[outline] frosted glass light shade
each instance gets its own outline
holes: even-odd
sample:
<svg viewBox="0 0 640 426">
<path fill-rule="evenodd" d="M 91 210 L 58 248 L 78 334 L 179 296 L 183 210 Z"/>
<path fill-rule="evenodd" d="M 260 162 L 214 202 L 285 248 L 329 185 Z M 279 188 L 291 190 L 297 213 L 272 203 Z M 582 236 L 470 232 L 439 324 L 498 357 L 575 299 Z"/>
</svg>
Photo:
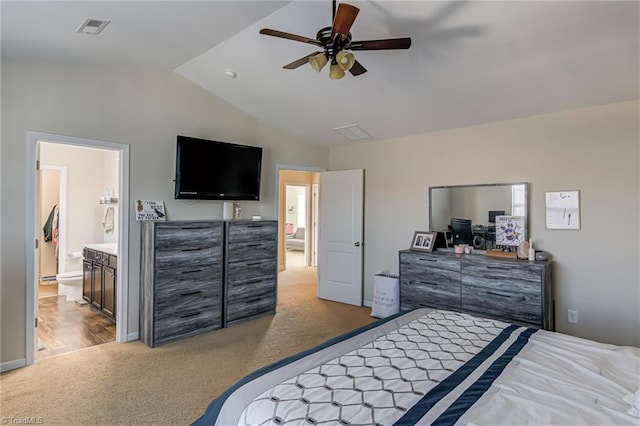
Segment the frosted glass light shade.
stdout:
<svg viewBox="0 0 640 426">
<path fill-rule="evenodd" d="M 331 64 L 330 69 L 329 78 L 334 80 L 343 78 L 345 74 L 345 71 L 337 64 Z"/>
<path fill-rule="evenodd" d="M 320 72 L 323 67 L 327 64 L 328 60 L 328 59 L 324 53 L 320 53 L 316 55 L 309 58 L 309 62 L 311 66 L 316 72 Z"/>
<path fill-rule="evenodd" d="M 346 71 L 350 70 L 353 66 L 355 62 L 355 58 L 353 54 L 348 52 L 342 51 L 341 51 L 336 55 L 336 59 L 338 64 L 342 70 Z"/>
</svg>

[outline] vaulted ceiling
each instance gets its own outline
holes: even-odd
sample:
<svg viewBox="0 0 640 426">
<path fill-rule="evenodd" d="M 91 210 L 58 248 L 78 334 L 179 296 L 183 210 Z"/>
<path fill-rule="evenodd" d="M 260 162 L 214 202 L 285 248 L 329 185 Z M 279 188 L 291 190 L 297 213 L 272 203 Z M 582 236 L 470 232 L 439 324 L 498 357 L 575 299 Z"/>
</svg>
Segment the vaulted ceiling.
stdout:
<svg viewBox="0 0 640 426">
<path fill-rule="evenodd" d="M 331 129 L 356 124 L 377 140 L 635 99 L 639 99 L 640 27 L 640 4 L 635 1 L 347 1 L 361 9 L 351 30 L 354 40 L 412 37 L 412 47 L 407 50 L 353 52 L 357 60 L 369 71 L 357 77 L 348 74 L 340 80 L 329 80 L 327 67 L 319 74 L 306 65 L 291 71 L 281 67 L 318 49 L 312 45 L 258 34 L 263 27 L 314 38 L 318 29 L 331 25 L 332 1 L 91 1 L 1 1 L 2 32 L 2 59 L 22 58 L 77 63 L 104 63 L 160 67 L 173 70 L 254 117 L 326 146 L 352 143 Z M 75 30 L 87 17 L 112 21 L 99 36 L 77 34 Z M 225 73 L 229 68 L 237 75 L 232 80 Z"/>
</svg>

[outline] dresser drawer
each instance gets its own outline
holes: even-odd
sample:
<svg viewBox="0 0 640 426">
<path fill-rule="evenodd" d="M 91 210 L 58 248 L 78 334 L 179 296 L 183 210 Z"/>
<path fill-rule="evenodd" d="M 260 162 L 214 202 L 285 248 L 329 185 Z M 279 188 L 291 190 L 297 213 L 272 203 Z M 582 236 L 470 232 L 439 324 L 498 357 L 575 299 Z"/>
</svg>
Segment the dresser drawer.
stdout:
<svg viewBox="0 0 640 426">
<path fill-rule="evenodd" d="M 177 249 L 171 252 L 167 251 L 160 251 L 156 252 L 155 261 L 155 271 L 171 271 L 175 270 L 182 271 L 188 271 L 201 269 L 205 266 L 214 264 L 221 263 L 221 247 L 217 246 L 204 247 L 189 249 Z"/>
<path fill-rule="evenodd" d="M 204 307 L 201 309 L 190 309 L 168 316 L 158 316 L 155 321 L 154 328 L 154 346 L 171 341 L 208 331 L 217 329 L 221 327 L 221 321 L 220 314 L 211 307 Z"/>
<path fill-rule="evenodd" d="M 433 275 L 435 280 L 444 279 L 448 281 L 460 281 L 461 261 L 457 258 L 434 255 L 403 252 L 400 255 L 400 260 L 401 270 L 403 274 L 415 274 L 419 276 L 428 275 Z"/>
<path fill-rule="evenodd" d="M 486 287 L 467 286 L 463 284 L 462 289 L 462 311 L 468 312 L 491 318 L 499 319 L 507 322 L 526 323 L 538 327 L 542 327 L 542 301 L 539 293 L 499 291 Z"/>
<path fill-rule="evenodd" d="M 197 290 L 215 286 L 219 288 L 221 279 L 222 271 L 221 266 L 208 266 L 191 269 L 181 269 L 158 271 L 155 274 L 155 291 L 156 295 L 171 292 L 175 289 Z"/>
<path fill-rule="evenodd" d="M 400 289 L 402 305 L 400 309 L 404 310 L 422 307 L 428 307 L 460 311 L 461 307 L 460 302 L 460 283 L 444 281 L 438 282 L 425 274 L 422 278 L 412 277 L 407 277 L 402 273 L 400 280 Z"/>
<path fill-rule="evenodd" d="M 272 313 L 275 311 L 276 303 L 276 298 L 274 294 L 271 295 L 246 299 L 241 299 L 228 303 L 226 316 L 227 320 L 227 323 L 232 323 L 239 320 L 248 319 L 266 313 Z"/>
<path fill-rule="evenodd" d="M 275 294 L 276 286 L 276 279 L 271 277 L 267 278 L 259 278 L 243 282 L 240 284 L 233 284 L 228 286 L 226 297 L 229 304 L 237 300 L 244 299 L 254 299 L 256 298 Z"/>
<path fill-rule="evenodd" d="M 261 222 L 227 222 L 228 227 L 227 240 L 229 244 L 241 242 L 275 241 L 277 238 L 277 222 Z"/>
<path fill-rule="evenodd" d="M 211 282 L 198 286 L 194 286 L 172 287 L 162 292 L 157 292 L 155 298 L 156 316 L 166 315 L 167 312 L 179 312 L 185 308 L 191 307 L 196 308 L 207 305 L 216 305 L 220 306 L 220 300 L 221 290 L 219 285 L 215 285 Z"/>
<path fill-rule="evenodd" d="M 268 241 L 249 241 L 230 243 L 227 250 L 227 255 L 230 262 L 244 262 L 248 260 L 271 258 L 275 258 L 277 255 L 277 243 L 273 240 Z"/>
<path fill-rule="evenodd" d="M 228 287 L 246 282 L 258 278 L 275 278 L 277 275 L 277 261 L 275 258 L 252 261 L 228 263 L 227 268 L 227 274 L 226 279 Z"/>
<path fill-rule="evenodd" d="M 542 271 L 540 267 L 526 262 L 498 262 L 486 263 L 481 261 L 469 260 L 465 259 L 461 278 L 463 286 L 470 285 L 477 287 L 484 287 L 491 291 L 497 292 L 501 294 L 512 294 L 517 295 L 521 293 L 527 297 L 541 297 L 542 288 Z"/>
<path fill-rule="evenodd" d="M 178 250 L 182 250 L 186 251 L 217 246 L 221 246 L 222 240 L 222 224 L 214 225 L 210 223 L 203 223 L 195 222 L 178 225 L 172 224 L 156 224 L 155 245 L 156 252 L 164 252 L 174 253 Z"/>
</svg>

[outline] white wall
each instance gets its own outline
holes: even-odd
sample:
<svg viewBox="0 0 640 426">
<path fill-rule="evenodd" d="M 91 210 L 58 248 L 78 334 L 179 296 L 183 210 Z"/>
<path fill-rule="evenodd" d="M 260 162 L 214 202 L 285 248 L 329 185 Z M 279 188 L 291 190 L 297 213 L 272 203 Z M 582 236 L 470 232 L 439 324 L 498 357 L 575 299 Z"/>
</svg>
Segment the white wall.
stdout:
<svg viewBox="0 0 640 426">
<path fill-rule="evenodd" d="M 372 300 L 372 274 L 382 270 L 398 271 L 398 250 L 408 248 L 414 231 L 428 229 L 428 186 L 509 182 L 529 182 L 529 229 L 537 249 L 549 251 L 554 257 L 553 273 L 558 331 L 606 342 L 640 346 L 640 303 L 639 244 L 640 238 L 639 103 L 635 101 L 579 110 L 487 124 L 390 140 L 332 148 L 330 152 L 330 169 L 365 168 L 365 300 Z M 576 190 L 581 194 L 581 231 L 545 230 L 544 191 Z M 574 325 L 566 322 L 568 308 L 579 311 L 579 323 Z M 427 171 L 419 165 L 429 162 Z"/>
<path fill-rule="evenodd" d="M 260 146 L 264 147 L 261 198 L 260 202 L 242 202 L 243 216 L 258 214 L 266 218 L 274 217 L 275 164 L 287 164 L 314 167 L 326 167 L 328 163 L 328 149 L 319 147 L 259 122 L 173 72 L 154 69 L 36 62 L 2 61 L 1 197 L 0 230 L 2 237 L 0 244 L 1 340 L 0 363 L 12 362 L 25 358 L 25 295 L 26 211 L 26 132 L 30 130 L 130 144 L 130 203 L 137 199 L 164 200 L 168 219 L 222 219 L 222 201 L 192 201 L 173 200 L 173 187 L 176 135 L 180 134 Z M 131 214 L 129 243 L 129 334 L 137 331 L 139 280 L 139 226 Z"/>
</svg>

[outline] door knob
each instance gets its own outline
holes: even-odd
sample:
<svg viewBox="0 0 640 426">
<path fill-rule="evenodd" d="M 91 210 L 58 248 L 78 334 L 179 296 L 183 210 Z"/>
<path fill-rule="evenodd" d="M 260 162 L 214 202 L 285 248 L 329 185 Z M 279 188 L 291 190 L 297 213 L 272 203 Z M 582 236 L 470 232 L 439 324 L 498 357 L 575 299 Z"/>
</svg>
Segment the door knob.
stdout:
<svg viewBox="0 0 640 426">
<path fill-rule="evenodd" d="M 360 242 L 356 242 L 353 244 L 357 247 L 361 246 L 360 245 Z"/>
</svg>

